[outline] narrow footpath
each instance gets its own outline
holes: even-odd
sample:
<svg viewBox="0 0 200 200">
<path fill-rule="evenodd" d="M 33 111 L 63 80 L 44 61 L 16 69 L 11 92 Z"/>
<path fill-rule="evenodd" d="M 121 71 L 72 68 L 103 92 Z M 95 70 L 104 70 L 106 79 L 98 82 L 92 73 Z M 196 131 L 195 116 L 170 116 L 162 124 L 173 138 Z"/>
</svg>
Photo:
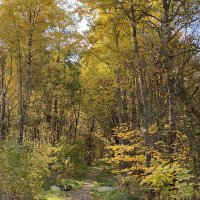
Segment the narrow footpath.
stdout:
<svg viewBox="0 0 200 200">
<path fill-rule="evenodd" d="M 91 171 L 88 175 L 86 180 L 85 180 L 83 188 L 80 189 L 76 191 L 71 193 L 70 198 L 72 200 L 93 200 L 93 199 L 90 194 L 93 187 L 95 183 L 95 179 L 97 175 L 101 172 L 103 168 L 101 167 L 93 167 Z"/>
</svg>

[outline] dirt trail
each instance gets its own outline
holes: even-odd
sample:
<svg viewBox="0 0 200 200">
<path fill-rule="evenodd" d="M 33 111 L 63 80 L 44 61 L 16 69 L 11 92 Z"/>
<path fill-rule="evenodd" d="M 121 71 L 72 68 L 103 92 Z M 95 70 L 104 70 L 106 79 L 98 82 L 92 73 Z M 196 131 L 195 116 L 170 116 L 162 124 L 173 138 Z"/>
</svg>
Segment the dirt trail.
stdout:
<svg viewBox="0 0 200 200">
<path fill-rule="evenodd" d="M 101 167 L 93 167 L 91 171 L 88 175 L 86 180 L 85 180 L 83 188 L 80 189 L 74 192 L 72 192 L 70 196 L 71 200 L 93 200 L 93 199 L 90 195 L 91 190 L 95 183 L 95 179 L 97 175 L 101 172 L 103 168 Z"/>
</svg>

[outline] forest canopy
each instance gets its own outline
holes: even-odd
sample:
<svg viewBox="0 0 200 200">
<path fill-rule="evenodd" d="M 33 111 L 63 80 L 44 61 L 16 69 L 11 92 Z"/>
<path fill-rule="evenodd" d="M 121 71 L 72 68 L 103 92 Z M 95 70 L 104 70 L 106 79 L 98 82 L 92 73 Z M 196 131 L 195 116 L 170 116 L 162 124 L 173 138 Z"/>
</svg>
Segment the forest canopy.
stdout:
<svg viewBox="0 0 200 200">
<path fill-rule="evenodd" d="M 90 165 L 98 165 L 106 167 L 116 182 L 118 190 L 124 192 L 125 197 L 118 196 L 114 199 L 173 199 L 180 200 L 199 199 L 200 163 L 200 14 L 200 0 L 39 0 L 1 0 L 0 5 L 0 156 L 0 199 L 10 200 L 49 199 L 42 194 L 50 190 L 53 185 L 57 185 L 76 177 L 87 172 Z M 103 200 L 103 196 L 94 196 L 94 199 Z M 110 200 L 112 195 L 108 195 L 105 199 Z"/>
</svg>

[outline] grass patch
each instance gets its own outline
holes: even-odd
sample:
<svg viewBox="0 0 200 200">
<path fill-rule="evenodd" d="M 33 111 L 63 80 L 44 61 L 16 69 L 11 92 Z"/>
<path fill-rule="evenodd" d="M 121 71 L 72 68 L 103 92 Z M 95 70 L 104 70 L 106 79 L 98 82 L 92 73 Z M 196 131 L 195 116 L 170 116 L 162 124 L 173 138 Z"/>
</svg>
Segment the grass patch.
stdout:
<svg viewBox="0 0 200 200">
<path fill-rule="evenodd" d="M 44 192 L 35 199 L 38 200 L 69 200 L 69 198 L 70 190 L 69 192 L 63 191 L 55 191 L 49 190 Z M 77 180 L 73 179 L 69 179 L 67 180 L 61 180 L 60 183 L 62 184 L 71 185 L 72 187 L 72 191 L 75 191 L 83 187 L 84 183 L 84 181 Z"/>
<path fill-rule="evenodd" d="M 81 169 L 77 170 L 77 171 L 72 177 L 68 179 L 62 178 L 55 183 L 55 185 L 59 184 L 66 185 L 71 185 L 72 187 L 72 191 L 75 191 L 83 187 L 84 183 L 85 178 L 86 180 L 87 175 L 90 170 L 90 168 L 86 167 L 81 167 Z M 69 200 L 69 196 L 70 192 L 60 191 L 52 191 L 51 189 L 47 191 L 45 191 L 41 194 L 36 197 L 36 200 Z"/>
<path fill-rule="evenodd" d="M 84 180 L 85 180 L 88 174 L 91 170 L 91 167 L 86 166 L 83 166 L 75 171 L 77 172 L 71 177 L 76 180 L 81 180 L 79 181 Z"/>
<path fill-rule="evenodd" d="M 82 188 L 84 184 L 84 181 L 81 180 L 80 182 L 80 180 L 70 179 L 65 182 L 63 183 L 67 185 L 68 184 L 72 186 L 72 190 L 76 190 Z"/>
<path fill-rule="evenodd" d="M 53 191 L 51 190 L 43 192 L 44 193 L 40 195 L 35 199 L 38 200 L 70 200 L 69 195 L 71 191 L 75 191 L 83 187 L 84 182 L 82 181 L 72 179 L 68 179 L 70 180 L 62 181 L 62 184 L 68 184 L 72 186 L 72 190 L 68 192 L 64 191 Z"/>
<path fill-rule="evenodd" d="M 111 191 L 105 192 L 98 192 L 97 189 L 93 191 L 92 194 L 93 198 L 96 200 L 121 200 L 125 199 L 126 195 L 122 190 L 122 192 L 120 191 L 115 191 L 109 192 Z"/>
<path fill-rule="evenodd" d="M 96 178 L 97 185 L 100 186 L 114 186 L 112 187 L 116 186 L 116 180 L 112 175 L 111 171 L 107 169 L 104 169 Z"/>
<path fill-rule="evenodd" d="M 65 192 L 59 191 L 54 192 L 56 191 L 47 191 L 37 197 L 36 200 L 67 200 L 71 199 L 69 198 L 69 194 Z"/>
<path fill-rule="evenodd" d="M 107 186 L 114 187 L 118 186 L 116 179 L 113 177 L 111 172 L 109 171 L 111 170 L 104 169 L 96 178 L 96 183 L 93 189 L 92 190 L 92 195 L 95 200 L 123 200 L 126 196 L 125 192 L 121 191 L 121 189 L 114 191 L 100 192 L 99 193 L 98 188 L 102 186 Z"/>
</svg>

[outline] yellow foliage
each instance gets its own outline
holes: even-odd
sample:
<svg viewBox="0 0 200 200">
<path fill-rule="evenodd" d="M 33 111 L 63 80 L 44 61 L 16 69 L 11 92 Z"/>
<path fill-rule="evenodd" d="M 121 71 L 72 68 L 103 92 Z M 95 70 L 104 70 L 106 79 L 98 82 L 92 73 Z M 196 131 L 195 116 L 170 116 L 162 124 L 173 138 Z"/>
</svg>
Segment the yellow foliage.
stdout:
<svg viewBox="0 0 200 200">
<path fill-rule="evenodd" d="M 157 124 L 154 124 L 150 126 L 148 130 L 148 133 L 153 134 L 155 134 L 158 130 Z"/>
</svg>

